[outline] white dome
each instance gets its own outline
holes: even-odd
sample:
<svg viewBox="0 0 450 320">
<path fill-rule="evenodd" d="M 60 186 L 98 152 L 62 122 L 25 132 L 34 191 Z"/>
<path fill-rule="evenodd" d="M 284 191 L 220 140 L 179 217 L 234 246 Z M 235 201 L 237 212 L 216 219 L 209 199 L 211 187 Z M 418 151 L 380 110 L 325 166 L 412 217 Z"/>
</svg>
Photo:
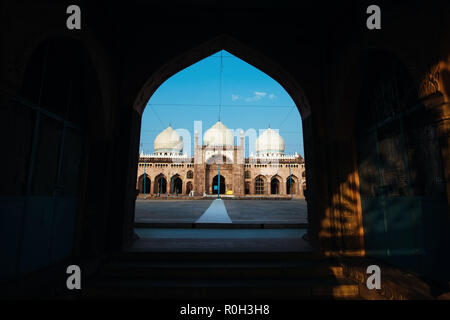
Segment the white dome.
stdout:
<svg viewBox="0 0 450 320">
<path fill-rule="evenodd" d="M 285 144 L 283 139 L 278 133 L 278 132 L 269 128 L 262 133 L 256 140 L 256 150 L 257 154 L 273 154 L 277 155 L 284 154 Z"/>
<path fill-rule="evenodd" d="M 219 121 L 204 133 L 204 144 L 208 146 L 234 146 L 234 135 L 232 130 L 229 129 Z"/>
<path fill-rule="evenodd" d="M 154 153 L 181 153 L 183 149 L 183 140 L 181 136 L 170 126 L 164 130 L 155 138 L 154 143 Z"/>
</svg>

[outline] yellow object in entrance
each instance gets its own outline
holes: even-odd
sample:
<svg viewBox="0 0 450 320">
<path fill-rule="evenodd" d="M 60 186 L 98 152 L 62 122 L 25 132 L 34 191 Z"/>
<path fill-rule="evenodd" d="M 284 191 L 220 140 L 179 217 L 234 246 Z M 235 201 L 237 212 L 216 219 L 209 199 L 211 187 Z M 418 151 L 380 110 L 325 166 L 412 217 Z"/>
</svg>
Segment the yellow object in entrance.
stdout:
<svg viewBox="0 0 450 320">
<path fill-rule="evenodd" d="M 226 190 L 226 195 L 232 195 L 233 193 L 233 191 L 232 190 L 228 190 L 227 192 Z"/>
</svg>

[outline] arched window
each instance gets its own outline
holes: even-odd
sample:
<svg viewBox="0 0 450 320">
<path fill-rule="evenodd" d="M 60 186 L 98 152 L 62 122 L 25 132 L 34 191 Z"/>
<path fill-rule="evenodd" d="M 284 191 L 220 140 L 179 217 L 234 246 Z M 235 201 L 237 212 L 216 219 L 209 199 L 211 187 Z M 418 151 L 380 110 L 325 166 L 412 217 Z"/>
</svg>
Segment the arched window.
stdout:
<svg viewBox="0 0 450 320">
<path fill-rule="evenodd" d="M 187 173 L 187 179 L 193 179 L 193 173 L 190 169 Z"/>
<path fill-rule="evenodd" d="M 256 178 L 255 183 L 255 194 L 264 194 L 265 192 L 265 184 L 263 179 L 259 177 L 260 178 Z"/>
<path fill-rule="evenodd" d="M 250 171 L 245 171 L 245 179 L 250 179 L 251 178 L 251 174 Z"/>
</svg>

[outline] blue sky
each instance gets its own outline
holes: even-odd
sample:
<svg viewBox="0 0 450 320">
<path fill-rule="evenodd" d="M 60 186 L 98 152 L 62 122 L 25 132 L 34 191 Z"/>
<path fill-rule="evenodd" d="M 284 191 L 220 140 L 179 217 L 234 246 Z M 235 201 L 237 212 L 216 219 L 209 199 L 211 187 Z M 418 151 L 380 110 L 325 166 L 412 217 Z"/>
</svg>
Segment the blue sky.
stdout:
<svg viewBox="0 0 450 320">
<path fill-rule="evenodd" d="M 157 135 L 171 123 L 174 129 L 182 128 L 188 130 L 192 136 L 191 149 L 193 151 L 194 121 L 202 121 L 202 127 L 203 133 L 218 121 L 220 108 L 220 119 L 229 129 L 255 129 L 258 133 L 269 126 L 273 129 L 278 129 L 285 142 L 285 154 L 292 154 L 297 152 L 304 156 L 301 118 L 295 104 L 287 92 L 275 80 L 256 68 L 226 51 L 223 50 L 196 63 L 172 76 L 159 87 L 150 99 L 143 114 L 141 129 L 141 148 L 146 153 L 153 153 L 153 141 Z M 248 140 L 246 148 L 248 157 Z"/>
</svg>

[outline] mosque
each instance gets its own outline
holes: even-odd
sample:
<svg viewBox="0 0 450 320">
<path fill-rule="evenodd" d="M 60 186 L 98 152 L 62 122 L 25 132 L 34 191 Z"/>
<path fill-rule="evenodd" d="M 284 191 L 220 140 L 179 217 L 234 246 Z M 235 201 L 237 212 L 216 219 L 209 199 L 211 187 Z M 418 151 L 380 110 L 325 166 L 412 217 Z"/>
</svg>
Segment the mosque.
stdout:
<svg viewBox="0 0 450 320">
<path fill-rule="evenodd" d="M 168 196 L 210 196 L 219 193 L 231 197 L 285 197 L 304 198 L 303 191 L 305 187 L 305 161 L 299 154 L 289 155 L 284 154 L 285 145 L 284 141 L 277 131 L 269 128 L 262 132 L 256 140 L 255 150 L 257 154 L 245 158 L 244 149 L 244 132 L 240 132 L 240 145 L 235 145 L 233 132 L 219 121 L 204 133 L 203 146 L 198 144 L 198 131 L 195 132 L 195 137 L 193 157 L 183 153 L 184 142 L 181 136 L 170 126 L 157 135 L 154 141 L 154 154 L 146 154 L 142 152 L 139 156 L 136 189 L 139 197 Z"/>
</svg>

